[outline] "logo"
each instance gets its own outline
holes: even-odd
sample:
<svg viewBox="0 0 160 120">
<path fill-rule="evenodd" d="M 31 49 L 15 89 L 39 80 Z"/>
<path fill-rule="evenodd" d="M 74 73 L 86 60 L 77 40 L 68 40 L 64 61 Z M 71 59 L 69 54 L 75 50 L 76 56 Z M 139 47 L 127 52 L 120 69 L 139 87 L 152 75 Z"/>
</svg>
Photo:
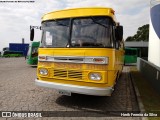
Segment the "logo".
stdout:
<svg viewBox="0 0 160 120">
<path fill-rule="evenodd" d="M 151 8 L 151 19 L 153 27 L 158 37 L 160 38 L 160 11 L 159 13 L 160 9 L 160 4 L 156 5 L 155 6 Z"/>
<path fill-rule="evenodd" d="M 2 112 L 2 117 L 6 117 L 4 118 L 8 117 L 12 117 L 11 114 L 11 112 Z"/>
<path fill-rule="evenodd" d="M 8 0 L 10 1 L 6 0 L 0 0 L 0 3 L 34 3 L 36 1 L 32 0 L 24 0 L 26 1 L 22 0 Z"/>
</svg>

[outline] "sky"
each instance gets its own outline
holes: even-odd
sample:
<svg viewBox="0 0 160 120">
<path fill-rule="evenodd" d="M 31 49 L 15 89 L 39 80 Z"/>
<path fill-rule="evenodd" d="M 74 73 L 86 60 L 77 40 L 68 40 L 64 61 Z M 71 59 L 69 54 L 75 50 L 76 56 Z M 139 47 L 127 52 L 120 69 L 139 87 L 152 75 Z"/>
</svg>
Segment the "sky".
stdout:
<svg viewBox="0 0 160 120">
<path fill-rule="evenodd" d="M 9 43 L 21 43 L 23 38 L 25 39 L 25 43 L 29 43 L 30 41 L 30 25 L 39 26 L 41 25 L 41 17 L 46 13 L 58 10 L 65 9 L 80 7 L 109 7 L 114 9 L 115 10 L 115 14 L 117 19 L 124 28 L 124 38 L 125 40 L 128 36 L 132 36 L 137 33 L 136 32 L 138 28 L 142 26 L 142 25 L 149 24 L 150 2 L 150 0 L 18 0 L 23 2 L 18 2 L 20 3 L 14 2 L 17 0 L 0 0 L 0 50 L 1 52 L 3 47 L 9 47 Z M 35 41 L 40 41 L 41 37 L 41 31 L 39 30 L 35 30 Z M 14 1 L 12 2 L 2 2 L 4 1 Z M 24 2 L 25 1 L 35 1 L 33 2 Z"/>
</svg>

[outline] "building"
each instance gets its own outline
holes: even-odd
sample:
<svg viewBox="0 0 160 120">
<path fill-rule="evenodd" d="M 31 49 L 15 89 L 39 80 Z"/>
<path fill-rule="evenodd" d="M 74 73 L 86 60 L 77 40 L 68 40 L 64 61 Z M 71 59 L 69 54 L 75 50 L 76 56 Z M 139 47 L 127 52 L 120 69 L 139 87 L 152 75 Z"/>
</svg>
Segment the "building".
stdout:
<svg viewBox="0 0 160 120">
<path fill-rule="evenodd" d="M 132 42 L 125 42 L 125 48 L 139 48 L 139 56 L 137 57 L 142 57 L 147 58 L 148 56 L 148 42 L 140 41 L 134 41 Z"/>
</svg>

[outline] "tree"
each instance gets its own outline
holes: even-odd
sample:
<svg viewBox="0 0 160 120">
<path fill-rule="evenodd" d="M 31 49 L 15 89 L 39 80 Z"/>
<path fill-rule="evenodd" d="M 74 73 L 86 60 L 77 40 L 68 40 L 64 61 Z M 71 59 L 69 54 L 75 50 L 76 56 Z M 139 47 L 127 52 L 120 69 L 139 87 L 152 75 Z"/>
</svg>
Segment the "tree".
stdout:
<svg viewBox="0 0 160 120">
<path fill-rule="evenodd" d="M 143 25 L 143 26 L 138 28 L 137 33 L 133 36 L 131 36 L 127 37 L 126 41 L 148 41 L 149 39 L 149 24 L 145 24 L 147 25 Z"/>
</svg>

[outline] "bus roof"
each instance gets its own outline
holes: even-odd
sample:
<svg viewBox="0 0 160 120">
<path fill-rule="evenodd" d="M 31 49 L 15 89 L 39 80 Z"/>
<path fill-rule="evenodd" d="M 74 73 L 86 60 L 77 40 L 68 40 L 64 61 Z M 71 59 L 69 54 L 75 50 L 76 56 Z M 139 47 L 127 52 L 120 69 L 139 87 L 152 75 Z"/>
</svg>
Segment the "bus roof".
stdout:
<svg viewBox="0 0 160 120">
<path fill-rule="evenodd" d="M 42 22 L 43 21 L 49 20 L 56 19 L 71 18 L 80 17 L 97 16 L 107 16 L 112 18 L 113 20 L 113 21 L 117 23 L 114 13 L 114 10 L 111 8 L 98 7 L 94 7 L 92 8 L 78 8 L 68 9 L 56 11 L 45 14 L 42 18 Z"/>
</svg>

